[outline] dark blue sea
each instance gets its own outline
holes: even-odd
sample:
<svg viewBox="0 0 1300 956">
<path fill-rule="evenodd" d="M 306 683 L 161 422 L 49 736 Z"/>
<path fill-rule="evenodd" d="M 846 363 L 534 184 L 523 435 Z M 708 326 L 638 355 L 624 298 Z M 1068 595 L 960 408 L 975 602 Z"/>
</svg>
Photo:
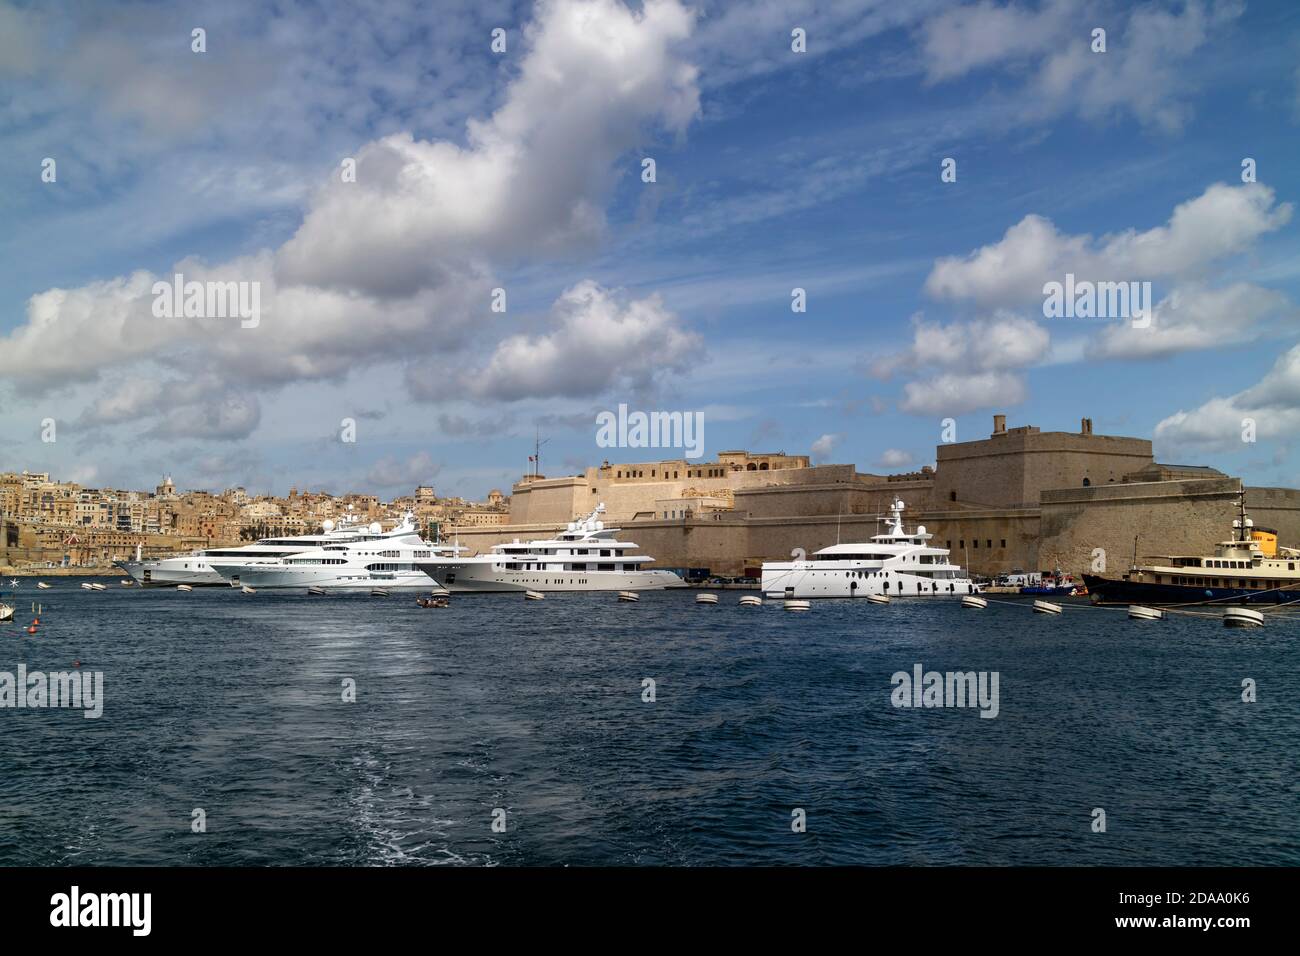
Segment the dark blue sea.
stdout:
<svg viewBox="0 0 1300 956">
<path fill-rule="evenodd" d="M 947 602 L 821 602 L 806 614 L 738 607 L 741 592 L 723 591 L 717 607 L 696 606 L 693 592 L 662 592 L 622 605 L 612 595 L 454 596 L 450 609 L 419 609 L 413 598 L 123 589 L 90 594 L 67 578 L 43 592 L 28 578 L 18 588 L 19 621 L 0 625 L 0 669 L 103 671 L 106 703 L 98 721 L 71 710 L 0 709 L 0 864 L 503 865 L 989 864 L 1228 865 L 1300 864 L 1300 618 L 1271 617 L 1263 630 L 1228 630 L 1214 617 L 1131 623 L 1121 611 L 1072 606 L 1060 617 L 1035 616 L 1021 601 L 972 612 Z M 902 709 L 891 706 L 891 675 L 920 663 L 927 670 L 998 671 L 999 716 L 985 720 L 975 708 Z M 32 600 L 45 604 L 37 636 L 26 634 Z M 1241 701 L 1243 678 L 1257 681 L 1257 703 Z M 806 833 L 791 831 L 795 808 L 806 811 Z M 505 809 L 506 833 L 491 830 L 495 808 Z M 1106 811 L 1106 832 L 1093 832 L 1094 807 Z M 196 807 L 206 814 L 206 833 L 190 829 Z M 344 680 L 355 680 L 356 703 L 342 701 Z M 655 680 L 655 702 L 643 702 L 644 678 Z"/>
</svg>

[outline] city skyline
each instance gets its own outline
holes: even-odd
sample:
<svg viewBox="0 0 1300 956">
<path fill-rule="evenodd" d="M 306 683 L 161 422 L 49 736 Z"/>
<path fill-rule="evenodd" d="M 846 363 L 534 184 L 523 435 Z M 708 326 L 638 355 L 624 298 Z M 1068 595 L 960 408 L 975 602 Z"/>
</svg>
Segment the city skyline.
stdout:
<svg viewBox="0 0 1300 956">
<path fill-rule="evenodd" d="M 1300 121 L 1299 11 L 1285 3 L 1035 4 L 848 4 L 830 11 L 756 4 L 649 2 L 637 13 L 612 0 L 458 7 L 376 2 L 361 16 L 257 5 L 149 11 L 108 4 L 72 18 L 0 0 L 0 69 L 11 92 L 0 118 L 10 148 L 0 158 L 8 232 L 0 264 L 0 468 L 45 471 L 93 487 L 148 488 L 168 471 L 186 488 L 243 487 L 281 496 L 292 486 L 398 495 L 424 483 L 475 500 L 523 475 L 540 428 L 544 473 L 570 474 L 605 460 L 655 460 L 674 451 L 600 447 L 597 417 L 620 407 L 699 413 L 706 428 L 702 461 L 727 448 L 781 449 L 884 474 L 928 465 L 950 418 L 959 441 L 986 435 L 993 412 L 1048 430 L 1072 431 L 1086 413 L 1101 433 L 1153 438 L 1158 461 L 1209 465 L 1262 486 L 1300 486 L 1300 462 L 1285 435 L 1300 419 L 1296 323 L 1300 249 L 1293 212 L 1300 176 L 1290 159 Z M 261 284 L 261 320 L 158 318 L 153 288 L 176 276 Z M 1151 319 L 1048 317 L 1044 286 L 1075 281 L 1149 283 Z M 57 45 L 74 52 L 63 70 L 29 55 Z"/>
</svg>

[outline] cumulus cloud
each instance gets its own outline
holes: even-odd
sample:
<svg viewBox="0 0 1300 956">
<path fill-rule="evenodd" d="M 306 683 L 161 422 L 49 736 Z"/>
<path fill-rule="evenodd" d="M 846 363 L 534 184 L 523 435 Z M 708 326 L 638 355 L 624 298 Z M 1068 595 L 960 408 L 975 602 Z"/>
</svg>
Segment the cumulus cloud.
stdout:
<svg viewBox="0 0 1300 956">
<path fill-rule="evenodd" d="M 816 463 L 824 463 L 830 456 L 842 437 L 838 434 L 828 434 L 822 435 L 811 444 L 810 451 L 812 457 Z"/>
<path fill-rule="evenodd" d="M 531 257 L 548 257 L 599 239 L 604 227 L 603 204 L 620 173 L 617 160 L 657 128 L 680 133 L 699 110 L 695 70 L 676 49 L 692 30 L 693 16 L 676 0 L 651 0 L 635 11 L 614 0 L 552 0 L 540 4 L 522 39 L 523 53 L 498 109 L 486 120 L 469 120 L 465 146 L 394 133 L 358 149 L 358 182 L 333 181 L 313 196 L 299 229 L 286 245 L 216 264 L 185 258 L 163 277 L 141 271 L 71 289 L 51 289 L 30 298 L 25 322 L 0 339 L 6 374 L 21 392 L 32 394 L 98 380 L 105 371 L 128 377 L 133 366 L 164 362 L 187 378 L 214 374 L 231 392 L 170 413 L 149 434 L 173 438 L 192 426 L 196 437 L 231 437 L 257 427 L 257 400 L 237 401 L 235 386 L 273 388 L 296 382 L 336 379 L 367 365 L 395 361 L 414 369 L 427 365 L 429 356 L 490 342 L 492 269 Z M 480 397 L 581 393 L 607 383 L 644 381 L 648 373 L 632 368 L 628 347 L 666 346 L 669 367 L 676 367 L 693 338 L 654 299 L 614 308 L 597 289 L 577 308 L 572 289 L 557 305 L 561 328 L 537 339 L 507 338 L 491 356 Z M 167 319 L 155 317 L 153 286 L 179 272 L 189 281 L 256 282 L 263 313 L 256 328 L 241 328 L 238 319 Z M 123 422 L 150 409 L 147 392 L 110 387 L 83 415 L 87 423 Z M 586 368 L 569 368 L 566 356 L 583 350 L 592 359 Z M 540 369 L 525 368 L 535 347 L 545 359 Z M 598 336 L 595 346 L 577 340 L 583 332 Z"/>
<path fill-rule="evenodd" d="M 544 397 L 588 397 L 611 389 L 634 390 L 647 388 L 659 374 L 686 368 L 701 343 L 700 337 L 684 328 L 676 315 L 665 308 L 657 296 L 630 301 L 588 279 L 563 292 L 551 313 L 552 330 L 540 336 L 516 335 L 501 341 L 483 369 L 466 375 L 463 387 L 477 397 L 508 401 Z"/>
<path fill-rule="evenodd" d="M 1008 229 L 1001 239 L 964 257 L 946 257 L 937 261 L 926 280 L 925 291 L 934 298 L 992 307 L 1014 307 L 1043 302 L 1043 286 L 1073 273 L 1077 281 L 1134 281 L 1196 277 L 1211 263 L 1247 251 L 1260 236 L 1279 229 L 1290 220 L 1293 207 L 1288 203 L 1277 204 L 1273 189 L 1258 183 L 1234 186 L 1213 184 L 1197 197 L 1177 205 L 1167 224 L 1141 232 L 1133 229 L 1100 237 L 1063 234 L 1046 218 L 1030 214 Z"/>
<path fill-rule="evenodd" d="M 1018 370 L 1044 360 L 1051 344 L 1048 332 L 1035 322 L 1003 311 L 991 317 L 945 324 L 929 322 L 919 315 L 913 317 L 913 343 L 905 352 L 878 358 L 870 364 L 870 374 L 883 379 L 900 373 L 923 376 L 904 385 L 900 408 L 909 413 L 955 415 L 985 407 L 1015 405 L 1024 400 L 1025 386 Z"/>
<path fill-rule="evenodd" d="M 914 461 L 913 454 L 904 450 L 890 448 L 885 450 L 876 463 L 877 467 L 888 469 L 901 468 L 910 465 Z"/>
<path fill-rule="evenodd" d="M 1191 113 L 1185 99 L 1198 77 L 1189 64 L 1214 35 L 1239 16 L 1244 6 L 1235 0 L 1208 3 L 1191 0 L 1177 7 L 1142 5 L 1125 14 L 1122 9 L 1103 14 L 1070 0 L 1050 0 L 1039 5 L 986 1 L 954 7 L 926 20 L 919 29 L 921 58 L 931 83 L 953 81 L 980 70 L 996 70 L 1025 80 L 1019 98 L 1023 118 L 1034 119 L 1071 112 L 1096 122 L 1124 112 L 1150 127 L 1172 132 L 1181 128 Z M 1107 30 L 1105 53 L 1092 52 L 1092 30 L 1100 26 Z"/>
<path fill-rule="evenodd" d="M 1192 410 L 1181 410 L 1163 420 L 1155 427 L 1154 438 L 1157 445 L 1226 451 L 1247 448 L 1242 436 L 1250 426 L 1258 440 L 1276 440 L 1288 438 L 1300 428 L 1300 345 L 1296 345 L 1277 359 L 1274 365 L 1255 385 L 1232 395 L 1215 397 Z"/>
<path fill-rule="evenodd" d="M 1178 288 L 1155 305 L 1148 326 L 1138 327 L 1131 323 L 1107 324 L 1088 345 L 1088 357 L 1141 360 L 1166 356 L 1192 350 L 1220 347 L 1227 341 L 1238 344 L 1257 338 L 1270 327 L 1270 320 L 1297 317 L 1297 311 L 1284 294 L 1247 283 L 1236 283 L 1212 290 L 1196 284 Z"/>
<path fill-rule="evenodd" d="M 285 283 L 360 290 L 381 295 L 405 295 L 447 279 L 446 272 L 462 259 L 493 259 L 560 252 L 599 239 L 604 229 L 603 200 L 618 175 L 614 160 L 642 140 L 646 124 L 657 120 L 670 131 L 682 131 L 700 109 L 695 69 L 677 58 L 673 46 L 690 34 L 693 17 L 675 0 L 651 0 L 638 15 L 614 0 L 545 3 L 525 33 L 531 48 L 501 107 L 487 120 L 468 123 L 468 147 L 449 142 L 422 142 L 405 133 L 384 138 L 358 152 L 356 183 L 334 182 L 321 191 L 298 232 L 279 252 L 278 266 Z"/>
</svg>

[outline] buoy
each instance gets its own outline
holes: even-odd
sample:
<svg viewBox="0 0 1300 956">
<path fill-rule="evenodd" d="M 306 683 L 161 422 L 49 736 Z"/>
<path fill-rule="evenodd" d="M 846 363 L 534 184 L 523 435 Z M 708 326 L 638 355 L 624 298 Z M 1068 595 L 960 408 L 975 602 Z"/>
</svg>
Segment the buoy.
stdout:
<svg viewBox="0 0 1300 956">
<path fill-rule="evenodd" d="M 190 592 L 194 589 L 189 585 L 182 584 L 177 586 L 177 590 L 183 592 Z"/>
<path fill-rule="evenodd" d="M 1039 613 L 1057 615 L 1062 614 L 1062 606 L 1046 601 L 1038 600 L 1033 601 L 1033 608 L 1034 612 Z"/>
<path fill-rule="evenodd" d="M 310 596 L 322 596 L 326 594 L 326 592 L 324 588 L 312 586 L 308 589 L 307 594 Z"/>
<path fill-rule="evenodd" d="M 695 603 L 700 604 L 705 604 L 716 605 L 719 601 L 717 594 L 707 593 L 701 593 L 696 596 Z"/>
<path fill-rule="evenodd" d="M 120 585 L 123 587 L 131 587 L 134 582 L 130 579 L 120 580 Z"/>
<path fill-rule="evenodd" d="M 811 611 L 811 602 L 807 600 L 785 600 L 783 603 L 785 611 Z"/>
<path fill-rule="evenodd" d="M 86 590 L 93 590 L 93 585 L 87 582 L 80 585 L 81 589 Z"/>
<path fill-rule="evenodd" d="M 37 633 L 37 627 L 33 624 L 27 628 L 27 632 L 29 635 L 33 635 Z"/>
<path fill-rule="evenodd" d="M 639 595 L 633 591 L 628 591 L 618 591 L 617 600 L 621 602 L 639 602 Z"/>
<path fill-rule="evenodd" d="M 450 596 L 450 591 L 444 587 L 439 586 L 431 589 L 431 595 L 435 597 L 445 597 Z"/>
<path fill-rule="evenodd" d="M 754 595 L 745 595 L 740 598 L 739 601 L 740 606 L 749 607 L 757 607 L 762 605 L 762 598 Z"/>
<path fill-rule="evenodd" d="M 370 592 L 370 596 L 375 597 L 385 597 L 389 596 L 389 592 L 383 588 L 372 588 Z"/>
<path fill-rule="evenodd" d="M 1165 617 L 1165 610 L 1144 606 L 1133 605 L 1128 607 L 1128 618 L 1138 620 L 1163 620 Z"/>
<path fill-rule="evenodd" d="M 977 595 L 968 595 L 962 597 L 961 604 L 962 608 L 982 609 L 986 609 L 988 605 L 988 600 Z"/>
<path fill-rule="evenodd" d="M 44 589 L 49 589 L 52 587 L 48 584 L 43 582 L 38 582 L 36 586 L 39 589 L 46 590 Z"/>
<path fill-rule="evenodd" d="M 869 603 L 878 604 L 890 604 L 890 596 L 887 594 L 870 594 L 866 597 Z"/>
<path fill-rule="evenodd" d="M 257 592 L 253 588 L 245 585 L 241 587 L 241 592 L 244 594 L 254 594 Z"/>
<path fill-rule="evenodd" d="M 1226 610 L 1223 617 L 1224 626 L 1235 627 L 1262 627 L 1264 623 L 1264 616 L 1262 612 L 1243 607 L 1233 607 Z"/>
<path fill-rule="evenodd" d="M 525 590 L 525 600 L 542 600 L 546 597 L 544 593 L 532 590 Z"/>
</svg>

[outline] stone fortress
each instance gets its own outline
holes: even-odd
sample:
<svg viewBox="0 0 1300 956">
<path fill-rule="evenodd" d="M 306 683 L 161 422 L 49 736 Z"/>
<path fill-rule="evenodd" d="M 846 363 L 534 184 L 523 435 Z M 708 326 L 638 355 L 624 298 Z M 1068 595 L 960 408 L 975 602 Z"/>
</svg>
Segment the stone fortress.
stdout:
<svg viewBox="0 0 1300 956">
<path fill-rule="evenodd" d="M 924 524 L 937 544 L 951 549 L 956 560 L 977 573 L 991 575 L 1013 569 L 1062 569 L 1077 574 L 1092 569 L 1104 551 L 1105 573 L 1122 573 L 1137 557 L 1205 552 L 1230 535 L 1241 481 L 1207 467 L 1156 464 L 1150 440 L 1093 434 L 1091 419 L 1083 419 L 1078 432 L 1044 432 L 1032 425 L 1007 429 L 1005 415 L 996 415 L 989 438 L 937 445 L 936 467 L 899 475 L 865 474 L 846 464 L 812 465 L 806 456 L 725 451 L 709 462 L 673 460 L 600 465 L 577 475 L 555 478 L 528 476 L 514 486 L 506 525 L 458 529 L 460 543 L 480 551 L 500 542 L 549 535 L 604 502 L 607 525 L 619 527 L 663 567 L 704 568 L 721 575 L 756 574 L 761 561 L 786 559 L 796 547 L 809 553 L 838 541 L 863 541 L 878 532 L 877 520 L 895 496 L 906 502 L 906 525 Z M 1258 527 L 1277 530 L 1282 545 L 1300 545 L 1300 491 L 1281 488 L 1246 488 L 1246 505 Z"/>
</svg>

